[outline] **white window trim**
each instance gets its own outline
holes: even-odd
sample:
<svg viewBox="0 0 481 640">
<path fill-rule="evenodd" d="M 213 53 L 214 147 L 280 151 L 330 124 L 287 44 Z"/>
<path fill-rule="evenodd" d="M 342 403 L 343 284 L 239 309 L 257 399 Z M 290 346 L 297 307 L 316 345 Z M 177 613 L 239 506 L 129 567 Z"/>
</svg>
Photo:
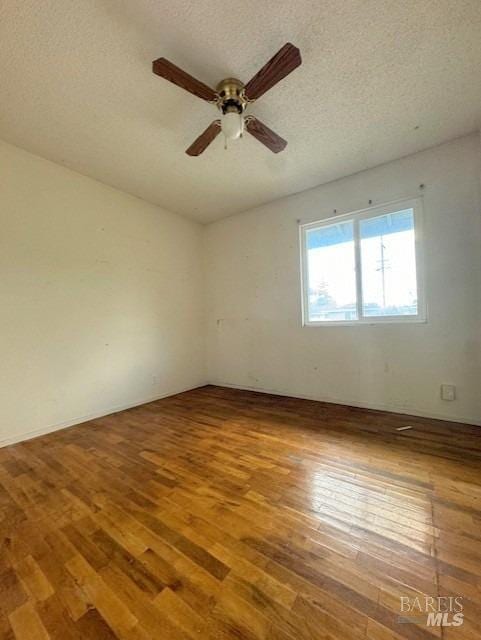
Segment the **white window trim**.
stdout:
<svg viewBox="0 0 481 640">
<path fill-rule="evenodd" d="M 315 221 L 299 225 L 300 253 L 301 314 L 303 327 L 360 326 L 365 325 L 400 324 L 418 324 L 427 322 L 427 316 L 425 292 L 425 283 L 423 241 L 423 213 L 422 198 L 412 198 L 399 200 Z M 397 212 L 405 209 L 412 209 L 414 218 L 415 248 L 418 303 L 418 315 L 366 317 L 362 317 L 361 311 L 362 303 L 362 278 L 356 274 L 356 287 L 358 311 L 358 319 L 346 321 L 308 321 L 308 273 L 307 264 L 306 233 L 309 229 L 323 227 L 345 220 L 354 220 L 355 254 L 356 273 L 360 274 L 361 262 L 359 238 L 359 221 L 363 219 Z"/>
</svg>

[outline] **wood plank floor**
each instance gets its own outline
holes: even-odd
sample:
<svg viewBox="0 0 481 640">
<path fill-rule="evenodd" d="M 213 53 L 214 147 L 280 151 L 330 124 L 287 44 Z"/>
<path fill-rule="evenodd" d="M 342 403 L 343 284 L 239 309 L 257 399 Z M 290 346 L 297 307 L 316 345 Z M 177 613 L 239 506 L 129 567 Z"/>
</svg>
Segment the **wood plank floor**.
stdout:
<svg viewBox="0 0 481 640">
<path fill-rule="evenodd" d="M 0 636 L 3 640 L 84 639 L 95 640 L 129 639 L 308 640 L 480 638 L 481 614 L 481 428 L 208 386 L 0 450 Z M 400 597 L 462 596 L 465 618 L 461 627 L 425 627 L 425 616 L 412 624 L 399 623 Z M 398 433 L 395 427 L 412 424 L 415 429 Z"/>
</svg>

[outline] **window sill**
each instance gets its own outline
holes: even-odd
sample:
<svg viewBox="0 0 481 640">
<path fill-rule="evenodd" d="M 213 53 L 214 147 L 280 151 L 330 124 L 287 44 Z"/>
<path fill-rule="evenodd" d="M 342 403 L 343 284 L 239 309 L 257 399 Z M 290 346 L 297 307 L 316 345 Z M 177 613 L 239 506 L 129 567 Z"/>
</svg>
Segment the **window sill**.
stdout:
<svg viewBox="0 0 481 640">
<path fill-rule="evenodd" d="M 388 318 L 381 319 L 378 318 L 374 319 L 367 319 L 351 321 L 322 321 L 310 322 L 306 321 L 302 323 L 302 327 L 310 328 L 315 327 L 334 327 L 349 326 L 353 327 L 360 326 L 373 326 L 392 325 L 427 324 L 427 318 L 419 317 L 391 318 Z"/>
</svg>

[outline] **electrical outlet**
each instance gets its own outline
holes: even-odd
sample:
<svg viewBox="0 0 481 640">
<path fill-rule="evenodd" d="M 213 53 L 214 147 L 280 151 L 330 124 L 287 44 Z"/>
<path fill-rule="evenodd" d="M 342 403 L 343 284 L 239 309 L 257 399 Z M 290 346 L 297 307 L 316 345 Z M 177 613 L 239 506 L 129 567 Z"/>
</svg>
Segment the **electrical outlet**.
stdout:
<svg viewBox="0 0 481 640">
<path fill-rule="evenodd" d="M 442 384 L 441 387 L 441 398 L 446 401 L 454 401 L 456 398 L 456 388 L 454 385 Z"/>
</svg>

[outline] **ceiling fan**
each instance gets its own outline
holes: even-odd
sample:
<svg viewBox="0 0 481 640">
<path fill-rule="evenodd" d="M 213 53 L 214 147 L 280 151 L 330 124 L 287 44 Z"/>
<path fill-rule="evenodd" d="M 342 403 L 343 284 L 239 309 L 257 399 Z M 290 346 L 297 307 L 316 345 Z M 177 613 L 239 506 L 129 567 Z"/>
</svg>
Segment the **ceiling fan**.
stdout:
<svg viewBox="0 0 481 640">
<path fill-rule="evenodd" d="M 226 140 L 237 140 L 246 130 L 275 154 L 286 148 L 287 142 L 254 116 L 243 114 L 247 107 L 300 65 L 302 61 L 299 49 L 287 42 L 246 84 L 235 78 L 227 78 L 218 83 L 215 91 L 163 57 L 152 62 L 153 72 L 191 93 L 217 106 L 222 115 L 220 119 L 215 119 L 185 152 L 191 156 L 199 156 L 222 130 Z"/>
</svg>

